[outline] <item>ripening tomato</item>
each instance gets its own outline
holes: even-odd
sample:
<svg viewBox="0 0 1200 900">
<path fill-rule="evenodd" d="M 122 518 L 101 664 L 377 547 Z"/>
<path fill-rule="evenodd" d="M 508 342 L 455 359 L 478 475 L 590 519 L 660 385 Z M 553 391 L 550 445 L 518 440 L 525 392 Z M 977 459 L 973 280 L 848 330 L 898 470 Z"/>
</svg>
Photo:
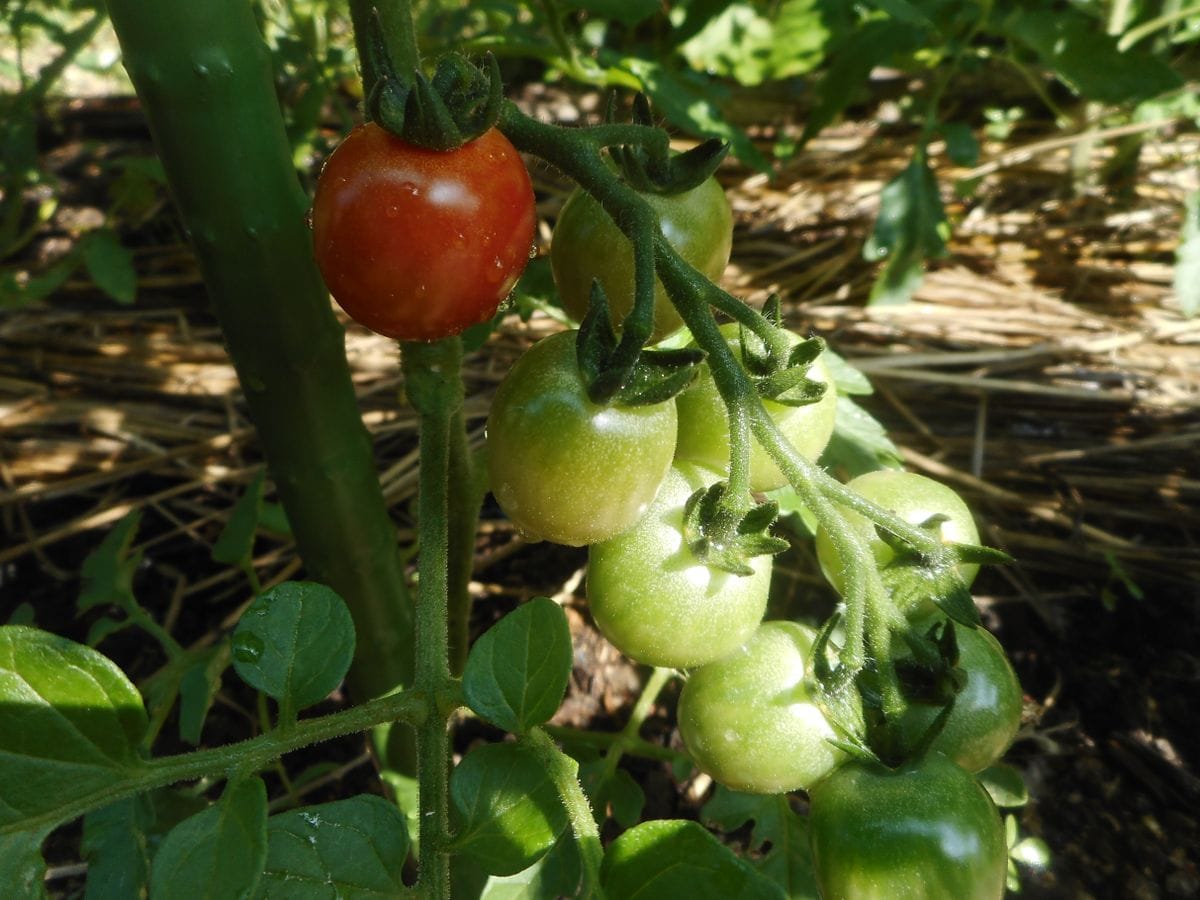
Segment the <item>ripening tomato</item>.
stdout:
<svg viewBox="0 0 1200 900">
<path fill-rule="evenodd" d="M 331 294 L 352 318 L 374 331 L 401 340 L 433 341 L 451 336 L 491 317 L 512 289 L 528 262 L 537 217 L 530 177 L 516 149 L 495 128 L 454 150 L 443 152 L 413 146 L 371 122 L 355 128 L 331 155 L 319 177 L 312 212 L 315 258 Z"/>
<path fill-rule="evenodd" d="M 939 525 L 938 534 L 943 542 L 978 544 L 979 535 L 970 510 L 958 494 L 946 485 L 916 473 L 886 469 L 867 473 L 848 482 L 847 487 L 912 524 L 923 523 L 938 514 L 947 518 Z M 818 528 L 815 543 L 819 563 L 826 577 L 840 593 L 844 588 L 843 563 L 826 530 Z M 872 523 L 865 517 L 851 510 L 841 509 L 848 523 L 869 545 L 879 566 L 884 567 L 896 554 L 878 535 Z M 957 572 L 969 587 L 980 567 L 975 564 L 961 564 Z M 914 609 L 903 610 L 909 616 L 921 616 L 937 612 L 931 600 Z"/>
<path fill-rule="evenodd" d="M 765 612 L 773 558 L 763 554 L 748 561 L 754 574 L 736 575 L 707 565 L 694 555 L 682 535 L 685 502 L 697 490 L 714 484 L 720 475 L 695 464 L 676 463 L 664 479 L 648 511 L 633 528 L 590 548 L 587 581 L 588 604 L 599 629 L 616 647 L 632 659 L 649 665 L 688 668 L 711 662 L 736 650 L 754 633 Z M 623 460 L 612 459 L 613 468 L 623 467 Z"/>
<path fill-rule="evenodd" d="M 606 540 L 628 529 L 646 512 L 671 464 L 676 434 L 676 410 L 672 402 L 627 407 L 595 404 L 588 397 L 577 363 L 575 330 L 552 335 L 531 347 L 508 373 L 494 397 L 487 425 L 488 461 L 491 489 L 499 504 L 520 531 L 529 537 L 577 546 Z"/>
<path fill-rule="evenodd" d="M 679 435 L 676 455 L 724 471 L 728 471 L 730 450 L 726 409 L 711 374 L 708 364 L 704 363 L 695 382 L 676 398 L 679 415 Z M 812 461 L 819 457 L 833 433 L 836 415 L 836 390 L 824 361 L 819 356 L 805 373 L 809 379 L 827 385 L 824 395 L 816 402 L 799 406 L 791 406 L 767 399 L 761 402 L 786 438 L 801 455 Z M 757 439 L 752 438 L 750 448 L 750 488 L 756 491 L 770 491 L 787 485 L 787 479 Z M 739 328 L 738 323 L 725 323 L 720 328 L 733 352 L 740 357 Z M 788 339 L 793 346 L 802 340 L 792 333 Z"/>
<path fill-rule="evenodd" d="M 805 682 L 807 663 L 816 634 L 812 629 L 790 621 L 764 622 L 744 646 L 734 652 L 691 673 L 679 698 L 677 718 L 682 739 L 699 768 L 721 783 L 736 790 L 767 794 L 807 789 L 845 759 L 845 754 L 828 741 L 837 735 L 818 706 L 814 704 Z"/>
<path fill-rule="evenodd" d="M 935 751 L 892 771 L 876 763 L 854 761 L 844 764 L 811 789 L 809 823 L 813 869 L 821 896 L 830 900 L 895 900 L 909 897 L 924 900 L 998 900 L 1004 895 L 1008 858 L 1003 822 L 992 800 L 971 774 Z"/>
<path fill-rule="evenodd" d="M 579 188 L 568 199 L 555 226 L 550 254 L 554 278 L 564 309 L 577 320 L 581 320 L 588 309 L 593 281 L 599 279 L 606 293 L 613 321 L 617 325 L 633 308 L 634 278 L 633 247 L 598 201 Z M 658 216 L 663 233 L 682 258 L 711 280 L 719 279 L 729 260 L 732 244 L 732 212 L 720 184 L 712 176 L 693 189 L 672 195 L 645 192 L 640 194 Z M 656 280 L 653 340 L 659 340 L 682 326 L 682 321 L 668 297 L 662 284 Z"/>
</svg>

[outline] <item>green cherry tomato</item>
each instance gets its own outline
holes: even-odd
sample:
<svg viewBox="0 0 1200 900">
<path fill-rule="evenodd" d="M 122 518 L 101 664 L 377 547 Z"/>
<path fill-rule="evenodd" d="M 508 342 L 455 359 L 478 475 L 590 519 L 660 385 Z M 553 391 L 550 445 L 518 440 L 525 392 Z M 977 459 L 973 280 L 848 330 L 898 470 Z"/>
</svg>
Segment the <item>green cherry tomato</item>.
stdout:
<svg viewBox="0 0 1200 900">
<path fill-rule="evenodd" d="M 676 457 L 691 460 L 727 472 L 729 464 L 729 444 L 727 412 L 707 364 L 702 364 L 697 380 L 675 399 L 679 413 L 679 434 Z M 808 378 L 828 385 L 823 397 L 815 403 L 795 407 L 764 399 L 763 404 L 784 435 L 802 456 L 814 461 L 819 457 L 833 433 L 836 414 L 836 392 L 824 361 L 819 357 L 808 370 Z M 750 488 L 756 491 L 770 491 L 787 485 L 787 479 L 757 440 L 752 439 L 750 457 Z M 720 327 L 735 355 L 740 355 L 737 323 L 728 323 Z M 791 338 L 792 345 L 800 343 L 801 339 L 793 334 Z"/>
<path fill-rule="evenodd" d="M 487 422 L 488 462 L 491 488 L 498 503 L 520 531 L 531 538 L 578 546 L 605 540 L 629 528 L 645 513 L 671 463 L 676 433 L 676 412 L 673 402 L 630 407 L 596 405 L 589 399 L 578 368 L 575 345 L 576 332 L 562 332 L 538 342 L 521 357 L 497 390 Z"/>
<path fill-rule="evenodd" d="M 634 277 L 633 247 L 596 199 L 578 188 L 568 199 L 555 226 L 550 254 L 553 274 L 565 310 L 577 320 L 581 320 L 588 308 L 593 280 L 599 279 L 605 290 L 614 323 L 618 325 L 633 307 Z M 663 233 L 682 258 L 711 280 L 719 279 L 729 260 L 732 243 L 732 212 L 720 184 L 711 177 L 693 189 L 670 196 L 646 192 L 640 195 L 658 215 Z M 662 283 L 656 281 L 654 341 L 663 338 L 684 324 L 667 297 Z"/>
<path fill-rule="evenodd" d="M 932 749 L 939 751 L 969 771 L 977 773 L 998 761 L 1011 743 L 1019 727 L 1022 708 L 1022 691 L 1018 680 L 1000 644 L 993 635 L 981 626 L 973 629 L 956 625 L 955 634 L 959 651 L 959 667 L 966 676 L 966 684 L 956 696 L 954 706 L 941 731 L 932 744 Z M 915 745 L 940 711 L 940 706 L 911 704 L 900 719 L 899 724 L 904 741 L 910 747 Z M 925 633 L 936 619 L 929 619 L 912 625 L 914 630 Z"/>
<path fill-rule="evenodd" d="M 537 219 L 531 181 L 519 153 L 496 128 L 452 151 L 440 152 L 413 146 L 370 122 L 354 129 L 330 156 L 318 179 L 312 213 L 315 258 L 331 294 L 352 318 L 374 331 L 400 340 L 434 341 L 460 332 L 492 317 L 527 265 Z"/>
<path fill-rule="evenodd" d="M 827 900 L 997 900 L 1004 895 L 1008 856 L 1003 825 L 992 800 L 971 774 L 935 751 L 892 772 L 878 764 L 855 761 L 844 764 L 811 789 L 809 823 L 814 872 L 821 896 Z"/>
<path fill-rule="evenodd" d="M 979 544 L 979 535 L 969 508 L 956 492 L 942 483 L 915 473 L 886 469 L 867 473 L 848 482 L 847 486 L 861 496 L 894 513 L 909 523 L 918 524 L 936 515 L 945 515 L 948 519 L 940 525 L 940 537 L 943 542 Z M 848 523 L 869 545 L 879 566 L 883 567 L 894 558 L 894 552 L 878 535 L 873 525 L 867 518 L 853 511 L 842 509 Z M 815 543 L 819 563 L 827 579 L 840 593 L 844 588 L 841 558 L 825 530 L 818 528 Z M 979 566 L 974 564 L 962 564 L 957 570 L 968 587 L 976 576 Z M 911 617 L 936 613 L 934 605 L 930 602 L 917 609 L 905 610 Z"/>
<path fill-rule="evenodd" d="M 590 610 L 599 629 L 621 651 L 634 660 L 654 666 L 689 668 L 709 663 L 736 650 L 754 633 L 765 612 L 773 559 L 766 555 L 751 558 L 752 575 L 740 576 L 709 567 L 694 556 L 682 536 L 685 503 L 694 491 L 717 482 L 719 473 L 689 464 L 677 464 L 667 475 L 646 515 L 632 529 L 590 548 L 587 587 Z"/>
<path fill-rule="evenodd" d="M 792 621 L 764 622 L 745 645 L 724 658 L 692 671 L 681 693 L 677 716 L 682 739 L 699 768 L 727 787 L 753 793 L 774 794 L 807 788 L 829 773 L 846 755 L 828 741 L 837 735 L 821 711 L 812 701 L 805 683 L 806 666 L 816 632 Z"/>
</svg>

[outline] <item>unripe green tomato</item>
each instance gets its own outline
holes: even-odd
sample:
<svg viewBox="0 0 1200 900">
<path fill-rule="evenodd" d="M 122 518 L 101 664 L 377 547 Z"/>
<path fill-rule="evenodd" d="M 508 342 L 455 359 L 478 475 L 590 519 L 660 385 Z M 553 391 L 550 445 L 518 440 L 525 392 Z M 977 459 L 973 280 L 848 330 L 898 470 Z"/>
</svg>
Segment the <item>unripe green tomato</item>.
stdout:
<svg viewBox="0 0 1200 900">
<path fill-rule="evenodd" d="M 587 588 L 589 606 L 599 630 L 626 656 L 648 665 L 687 668 L 703 665 L 735 651 L 754 633 L 766 609 L 773 557 L 761 554 L 748 561 L 754 574 L 739 576 L 701 563 L 686 544 L 682 532 L 685 503 L 694 491 L 714 484 L 719 474 L 692 464 L 676 464 L 664 479 L 650 508 L 634 527 L 609 540 L 590 546 Z"/>
<path fill-rule="evenodd" d="M 729 655 L 691 673 L 680 696 L 677 717 L 682 739 L 699 768 L 727 787 L 752 793 L 771 794 L 807 789 L 845 759 L 845 754 L 828 741 L 837 735 L 819 708 L 813 703 L 805 683 L 806 665 L 816 635 L 811 629 L 790 621 L 764 622 L 746 644 Z"/>
<path fill-rule="evenodd" d="M 704 363 L 696 381 L 675 399 L 679 415 L 677 458 L 692 460 L 722 471 L 728 471 L 730 450 L 726 408 L 720 396 L 708 365 Z M 819 357 L 808 370 L 808 378 L 828 386 L 821 400 L 802 406 L 790 406 L 764 398 L 763 405 L 787 439 L 802 456 L 813 462 L 819 457 L 833 433 L 836 414 L 836 391 L 824 361 Z M 750 488 L 755 491 L 769 491 L 786 486 L 787 479 L 757 440 L 752 438 L 750 452 Z M 720 328 L 735 355 L 740 356 L 737 323 L 727 323 Z M 790 341 L 793 346 L 801 342 L 801 338 L 793 334 Z"/>
<path fill-rule="evenodd" d="M 878 764 L 855 761 L 844 764 L 810 790 L 809 830 L 814 874 L 821 897 L 827 900 L 999 900 L 1004 895 L 1008 858 L 1004 827 L 995 805 L 975 777 L 940 754 L 932 752 L 893 771 Z"/>
<path fill-rule="evenodd" d="M 959 651 L 959 667 L 966 676 L 966 684 L 956 696 L 954 706 L 941 731 L 931 746 L 971 772 L 977 773 L 998 761 L 1010 745 L 1019 728 L 1022 708 L 1022 688 L 998 640 L 983 627 L 971 628 L 955 626 L 955 635 Z M 913 747 L 940 712 L 940 706 L 911 704 L 898 721 L 906 746 Z M 912 625 L 914 630 L 925 633 L 932 623 L 932 619 Z"/>
<path fill-rule="evenodd" d="M 848 482 L 846 487 L 913 524 L 919 524 L 938 514 L 948 517 L 940 526 L 939 532 L 942 542 L 979 544 L 979 534 L 969 508 L 956 492 L 944 484 L 916 473 L 886 469 L 867 473 Z M 842 508 L 847 523 L 870 546 L 878 566 L 882 568 L 894 558 L 895 553 L 879 536 L 872 522 L 856 512 Z M 827 532 L 819 528 L 816 535 L 815 546 L 819 563 L 827 579 L 841 594 L 845 586 L 842 561 Z M 980 567 L 975 564 L 960 564 L 957 570 L 968 587 L 973 581 Z M 911 617 L 933 614 L 937 609 L 931 601 L 916 608 L 903 611 Z"/>
<path fill-rule="evenodd" d="M 578 546 L 602 541 L 630 528 L 646 511 L 671 464 L 676 432 L 676 412 L 673 402 L 628 407 L 596 405 L 588 397 L 576 362 L 576 331 L 554 334 L 531 347 L 508 373 L 494 397 L 487 425 L 488 463 L 491 488 L 500 506 L 521 532 L 529 537 Z"/>
<path fill-rule="evenodd" d="M 582 319 L 588 309 L 593 281 L 599 278 L 608 300 L 612 319 L 616 326 L 633 309 L 634 271 L 633 247 L 598 201 L 579 188 L 567 200 L 555 225 L 550 255 L 554 279 L 565 310 L 578 321 Z M 712 176 L 693 189 L 671 196 L 649 192 L 639 193 L 658 216 L 664 236 L 684 260 L 714 282 L 719 279 L 729 260 L 732 244 L 732 211 L 721 186 Z M 655 282 L 655 322 L 652 340 L 659 340 L 680 328 L 683 324 L 660 281 Z"/>
</svg>

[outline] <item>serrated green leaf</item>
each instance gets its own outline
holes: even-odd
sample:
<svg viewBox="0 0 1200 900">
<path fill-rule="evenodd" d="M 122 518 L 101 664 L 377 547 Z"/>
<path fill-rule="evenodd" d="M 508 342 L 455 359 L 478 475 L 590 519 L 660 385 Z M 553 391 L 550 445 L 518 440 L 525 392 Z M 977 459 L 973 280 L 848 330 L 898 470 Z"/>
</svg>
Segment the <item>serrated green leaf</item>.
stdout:
<svg viewBox="0 0 1200 900">
<path fill-rule="evenodd" d="M 642 823 L 619 836 L 606 850 L 601 869 L 601 881 L 607 900 L 632 900 L 636 898 L 688 898 L 692 900 L 778 900 L 786 896 L 780 887 L 755 869 L 696 822 L 681 820 L 655 820 Z"/>
<path fill-rule="evenodd" d="M 922 153 L 918 152 L 908 166 L 885 186 L 881 194 L 880 211 L 872 234 L 864 245 L 863 256 L 869 261 L 887 260 L 884 269 L 873 286 L 869 302 L 873 305 L 893 305 L 907 303 L 923 279 L 925 260 L 945 255 L 945 241 L 949 234 L 949 224 L 944 212 L 936 180 Z"/>
<path fill-rule="evenodd" d="M 345 602 L 330 587 L 314 582 L 285 582 L 259 596 L 244 613 L 232 635 L 233 665 L 239 676 L 253 687 L 284 703 L 290 703 L 293 709 L 300 709 L 323 700 L 343 679 L 353 658 L 355 639 L 353 622 Z"/>
<path fill-rule="evenodd" d="M 610 784 L 609 794 L 614 819 L 623 828 L 631 828 L 640 820 L 646 799 L 642 788 L 629 772 L 618 767 Z"/>
<path fill-rule="evenodd" d="M 1183 315 L 1190 318 L 1200 312 L 1200 192 L 1196 192 L 1187 197 L 1179 247 L 1176 251 L 1176 261 L 1173 280 L 1173 287 Z"/>
<path fill-rule="evenodd" d="M 558 708 L 566 691 L 573 659 L 571 636 L 564 612 L 554 601 L 541 596 L 532 600 L 507 615 L 478 639 L 470 652 L 463 676 L 463 692 L 468 706 L 480 716 L 500 728 L 519 734 L 550 719 Z"/>
<path fill-rule="evenodd" d="M 264 871 L 255 896 L 261 900 L 362 900 L 399 897 L 408 893 L 401 874 L 411 846 L 403 812 L 379 796 L 365 795 L 290 811 L 269 817 L 267 824 L 267 850 Z"/>
<path fill-rule="evenodd" d="M 47 830 L 28 831 L 0 834 L 0 885 L 4 886 L 6 900 L 43 900 L 46 896 L 44 881 L 46 865 L 41 854 L 41 845 L 47 834 Z"/>
<path fill-rule="evenodd" d="M 135 300 L 137 291 L 137 275 L 134 267 L 132 252 L 121 244 L 119 238 L 111 229 L 104 228 L 90 233 L 82 242 L 82 259 L 95 284 L 107 295 L 120 303 L 131 304 Z"/>
<path fill-rule="evenodd" d="M 940 124 L 939 129 L 945 139 L 947 156 L 955 163 L 962 166 L 972 166 L 977 162 L 979 155 L 979 143 L 970 127 L 962 123 L 947 122 Z"/>
<path fill-rule="evenodd" d="M 267 856 L 267 800 L 265 784 L 256 777 L 229 784 L 216 804 L 180 823 L 167 834 L 153 860 L 149 895 L 156 900 L 219 900 L 251 895 L 259 883 Z"/>
<path fill-rule="evenodd" d="M 456 837 L 453 843 L 454 850 L 470 855 L 483 870 L 493 875 L 511 875 L 526 869 L 550 849 L 567 826 L 567 817 L 556 788 L 536 756 L 519 743 L 501 743 L 481 745 L 468 752 L 451 774 L 450 792 Z"/>
<path fill-rule="evenodd" d="M 4 626 L 0 628 L 0 827 L 51 812 L 83 795 L 99 791 L 143 766 L 137 750 L 148 726 L 141 696 L 121 670 L 111 661 L 95 650 L 37 629 L 24 626 Z"/>
<path fill-rule="evenodd" d="M 869 395 L 874 393 L 874 389 L 866 375 L 852 365 L 840 355 L 826 347 L 823 358 L 832 381 L 840 395 Z"/>
<path fill-rule="evenodd" d="M 32 604 L 26 602 L 22 602 L 15 607 L 10 614 L 6 624 L 13 625 L 20 625 L 35 626 L 35 610 Z"/>
<path fill-rule="evenodd" d="M 1005 763 L 996 763 L 978 774 L 977 779 L 987 791 L 996 805 L 1001 808 L 1018 808 L 1027 804 L 1029 800 L 1028 789 L 1020 772 L 1012 766 Z"/>
<path fill-rule="evenodd" d="M 818 896 L 813 875 L 806 820 L 794 811 L 786 795 L 756 795 L 737 792 L 719 785 L 713 796 L 701 811 L 701 817 L 728 832 L 734 832 L 749 822 L 754 822 L 748 848 L 766 853 L 753 863 L 761 872 L 782 887 L 789 899 L 811 898 L 815 900 Z"/>
<path fill-rule="evenodd" d="M 261 468 L 254 476 L 234 506 L 226 523 L 212 549 L 212 557 L 215 561 L 231 565 L 239 564 L 252 558 L 254 542 L 262 505 L 265 471 Z"/>
<path fill-rule="evenodd" d="M 141 512 L 135 509 L 124 516 L 108 533 L 97 548 L 85 558 L 82 568 L 82 587 L 77 603 L 78 611 L 84 612 L 96 606 L 112 604 L 126 610 L 132 609 L 136 604 L 132 588 L 132 579 L 142 559 L 141 551 L 131 554 L 130 550 L 140 524 Z"/>
<path fill-rule="evenodd" d="M 199 744 L 204 721 L 221 686 L 221 676 L 230 663 L 230 645 L 223 641 L 200 656 L 183 674 L 179 684 L 179 732 L 181 740 L 195 745 Z"/>
<path fill-rule="evenodd" d="M 154 817 L 148 798 L 144 795 L 122 800 L 87 814 L 83 821 L 82 851 L 88 866 L 85 900 L 121 900 L 144 897 L 148 886 L 150 857 L 146 829 Z"/>
<path fill-rule="evenodd" d="M 527 869 L 510 876 L 489 876 L 479 896 L 479 900 L 545 900 L 552 897 L 577 897 L 582 873 L 582 867 L 574 837 L 565 833 L 549 852 Z"/>
<path fill-rule="evenodd" d="M 1017 11 L 1005 21 L 1005 30 L 1013 37 L 1033 50 L 1050 69 L 1076 93 L 1089 100 L 1117 104 L 1146 100 L 1182 86 L 1182 78 L 1167 63 L 1150 53 L 1135 49 L 1118 51 L 1117 38 L 1106 33 L 1101 22 L 1087 15 L 1068 9 L 1031 9 Z"/>
</svg>

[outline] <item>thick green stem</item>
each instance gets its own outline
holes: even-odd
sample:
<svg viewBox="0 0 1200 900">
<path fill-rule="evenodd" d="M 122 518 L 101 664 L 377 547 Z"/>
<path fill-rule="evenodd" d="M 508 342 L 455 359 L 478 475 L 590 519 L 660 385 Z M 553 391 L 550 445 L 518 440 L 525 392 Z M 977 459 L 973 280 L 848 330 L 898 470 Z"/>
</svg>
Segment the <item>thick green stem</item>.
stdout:
<svg viewBox="0 0 1200 900">
<path fill-rule="evenodd" d="M 344 353 L 344 341 L 312 257 L 311 234 L 304 221 L 308 203 L 295 172 L 275 92 L 268 52 L 259 34 L 250 5 L 240 0 L 162 0 L 152 3 L 110 0 L 109 7 L 128 69 L 146 113 L 177 206 L 197 252 L 207 287 L 308 575 L 334 587 L 350 607 L 360 642 L 349 685 L 358 698 L 372 697 L 411 681 L 413 672 L 412 614 L 391 522 L 378 481 L 370 436 L 363 426 Z"/>
<path fill-rule="evenodd" d="M 150 760 L 123 774 L 118 773 L 102 788 L 79 795 L 56 809 L 0 827 L 0 834 L 54 827 L 121 799 L 177 782 L 206 777 L 223 777 L 234 771 L 251 772 L 261 771 L 282 755 L 306 746 L 368 729 L 385 722 L 400 721 L 417 724 L 430 718 L 433 699 L 422 692 L 408 691 L 385 696 L 340 712 L 299 722 L 285 732 L 273 731 L 239 743 Z"/>
<path fill-rule="evenodd" d="M 407 343 L 401 347 L 406 390 L 420 420 L 420 455 L 418 508 L 419 550 L 416 637 L 419 648 L 415 681 L 417 689 L 439 697 L 451 684 L 449 657 L 448 622 L 449 475 L 452 422 L 462 409 L 463 389 L 460 373 L 463 346 L 457 337 L 431 344 Z M 426 897 L 446 898 L 450 897 L 448 780 L 449 746 L 446 715 L 431 715 L 417 734 L 420 822 L 420 862 L 419 885 Z"/>
<path fill-rule="evenodd" d="M 473 574 L 475 542 L 480 509 L 487 490 L 486 475 L 472 459 L 468 443 L 463 412 L 460 408 L 454 414 L 450 427 L 448 503 L 449 517 L 448 554 L 448 618 L 450 671 L 454 675 L 461 675 L 469 649 L 469 625 L 472 602 L 470 583 Z"/>
<path fill-rule="evenodd" d="M 565 809 L 580 853 L 584 875 L 582 898 L 601 895 L 600 882 L 600 867 L 603 851 L 597 824 L 588 800 L 578 780 L 578 763 L 561 751 L 542 728 L 534 728 L 521 739 L 537 756 L 555 785 Z"/>
</svg>

